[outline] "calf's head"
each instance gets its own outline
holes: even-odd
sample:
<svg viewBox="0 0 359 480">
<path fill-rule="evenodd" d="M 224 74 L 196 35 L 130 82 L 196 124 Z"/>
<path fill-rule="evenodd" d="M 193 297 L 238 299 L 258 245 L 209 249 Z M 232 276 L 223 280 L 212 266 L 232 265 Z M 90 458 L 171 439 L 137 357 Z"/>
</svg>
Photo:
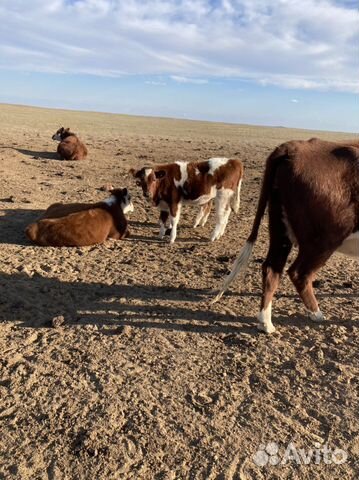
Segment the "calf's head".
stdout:
<svg viewBox="0 0 359 480">
<path fill-rule="evenodd" d="M 138 170 L 131 169 L 130 171 L 136 180 L 136 184 L 142 188 L 143 193 L 144 197 L 150 201 L 154 198 L 158 189 L 161 179 L 165 177 L 166 173 L 165 170 L 155 170 L 149 167 L 143 167 L 142 169 Z"/>
<path fill-rule="evenodd" d="M 63 140 L 70 131 L 70 128 L 66 128 L 62 127 L 58 129 L 52 137 L 52 140 L 60 141 Z"/>
<path fill-rule="evenodd" d="M 133 212 L 134 209 L 132 201 L 131 196 L 127 188 L 119 188 L 117 189 L 113 189 L 109 190 L 111 196 L 107 201 L 108 204 L 111 204 L 116 203 L 120 205 L 124 214 L 126 214 L 130 212 Z"/>
</svg>

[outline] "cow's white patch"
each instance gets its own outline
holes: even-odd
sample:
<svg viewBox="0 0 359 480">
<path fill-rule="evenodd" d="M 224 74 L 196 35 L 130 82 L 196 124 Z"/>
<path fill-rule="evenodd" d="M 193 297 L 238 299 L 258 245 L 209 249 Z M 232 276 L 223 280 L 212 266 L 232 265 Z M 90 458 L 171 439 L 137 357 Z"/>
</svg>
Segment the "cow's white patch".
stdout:
<svg viewBox="0 0 359 480">
<path fill-rule="evenodd" d="M 208 160 L 209 168 L 208 174 L 211 175 L 213 175 L 215 171 L 216 170 L 220 167 L 224 165 L 228 162 L 228 158 L 222 157 L 215 157 L 217 158 L 212 158 Z"/>
<path fill-rule="evenodd" d="M 259 324 L 258 325 L 258 329 L 259 329 L 267 333 L 272 333 L 275 331 L 275 327 L 272 323 L 271 316 L 271 312 L 272 302 L 270 302 L 267 307 L 266 309 L 262 309 L 259 314 L 258 317 Z"/>
<path fill-rule="evenodd" d="M 195 174 L 197 175 L 200 175 L 200 172 L 198 168 L 196 166 L 195 170 Z"/>
<path fill-rule="evenodd" d="M 215 198 L 217 191 L 216 186 L 212 186 L 210 192 L 207 194 L 202 195 L 196 198 L 197 199 L 183 200 L 184 205 L 185 204 L 198 205 L 203 205 L 207 203 L 212 199 Z"/>
<path fill-rule="evenodd" d="M 359 258 L 359 231 L 357 231 L 347 237 L 342 244 L 337 250 L 338 253 L 342 253 L 342 254 L 356 258 Z"/>
<path fill-rule="evenodd" d="M 103 202 L 109 206 L 111 206 L 115 204 L 116 204 L 117 200 L 115 196 L 113 195 L 111 195 L 111 196 L 103 201 Z"/>
<path fill-rule="evenodd" d="M 53 140 L 56 141 L 61 141 L 61 135 L 59 134 L 54 134 L 52 137 Z"/>
<path fill-rule="evenodd" d="M 147 179 L 149 175 L 150 175 L 153 170 L 152 168 L 147 168 L 144 170 L 145 178 Z"/>
<path fill-rule="evenodd" d="M 128 199 L 127 198 L 125 202 L 121 202 L 121 207 L 124 214 L 126 214 L 134 211 L 134 207 L 132 201 L 128 201 Z"/>
<path fill-rule="evenodd" d="M 180 170 L 180 175 L 181 175 L 179 180 L 174 179 L 174 183 L 177 188 L 179 187 L 183 187 L 185 182 L 188 180 L 188 176 L 187 165 L 189 165 L 185 162 L 174 162 L 179 166 Z"/>
</svg>

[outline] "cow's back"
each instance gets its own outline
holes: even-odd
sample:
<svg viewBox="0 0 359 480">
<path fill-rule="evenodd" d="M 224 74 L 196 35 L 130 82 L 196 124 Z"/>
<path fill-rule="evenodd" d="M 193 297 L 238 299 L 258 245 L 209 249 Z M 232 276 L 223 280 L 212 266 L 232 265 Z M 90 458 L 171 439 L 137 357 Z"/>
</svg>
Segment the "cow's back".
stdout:
<svg viewBox="0 0 359 480">
<path fill-rule="evenodd" d="M 237 159 L 229 159 L 225 165 L 219 167 L 214 173 L 214 181 L 217 187 L 218 188 L 222 188 L 235 190 L 237 187 L 239 182 L 243 177 L 243 173 L 244 169 L 241 161 Z"/>
<path fill-rule="evenodd" d="M 85 158 L 87 154 L 87 149 L 84 144 L 80 141 L 76 135 L 70 135 L 61 141 L 58 146 L 57 151 L 60 157 L 64 158 L 68 160 L 80 160 Z"/>
<path fill-rule="evenodd" d="M 41 215 L 40 219 L 49 218 L 59 218 L 70 214 L 75 213 L 93 208 L 94 208 L 94 204 L 86 203 L 72 203 L 68 204 L 60 203 L 54 203 L 48 207 L 46 211 Z"/>
<path fill-rule="evenodd" d="M 349 144 L 324 141 L 314 138 L 308 141 L 296 141 L 288 142 L 279 147 L 279 151 L 285 161 L 278 163 L 278 170 L 283 169 L 290 169 L 291 175 L 286 179 L 300 182 L 307 187 L 307 189 L 314 192 L 318 195 L 335 196 L 352 194 L 355 189 L 359 188 L 358 184 L 359 176 L 359 149 Z"/>
<path fill-rule="evenodd" d="M 206 161 L 196 162 L 189 163 L 187 168 L 188 174 L 188 179 L 184 184 L 184 191 L 188 198 L 196 198 L 200 191 L 200 195 L 209 194 L 212 190 L 214 186 L 216 190 L 221 188 L 235 190 L 243 176 L 243 166 L 240 160 L 221 158 L 219 159 L 210 159 Z"/>
<path fill-rule="evenodd" d="M 31 240 L 40 245 L 59 246 L 85 246 L 104 242 L 107 238 L 113 226 L 113 222 L 112 215 L 107 211 L 101 208 L 95 208 L 84 211 L 78 212 L 59 218 L 45 218 L 38 221 L 37 224 L 36 235 L 32 235 Z M 33 233 L 33 227 L 29 230 Z"/>
<path fill-rule="evenodd" d="M 295 234 L 300 237 L 302 232 L 311 229 L 313 239 L 320 236 L 328 230 L 328 235 L 335 228 L 347 225 L 349 232 L 359 228 L 359 149 L 347 143 L 338 143 L 322 141 L 318 139 L 312 139 L 308 141 L 296 141 L 288 142 L 280 146 L 269 160 L 278 162 L 275 172 L 272 194 L 278 195 L 290 222 L 296 230 Z"/>
</svg>

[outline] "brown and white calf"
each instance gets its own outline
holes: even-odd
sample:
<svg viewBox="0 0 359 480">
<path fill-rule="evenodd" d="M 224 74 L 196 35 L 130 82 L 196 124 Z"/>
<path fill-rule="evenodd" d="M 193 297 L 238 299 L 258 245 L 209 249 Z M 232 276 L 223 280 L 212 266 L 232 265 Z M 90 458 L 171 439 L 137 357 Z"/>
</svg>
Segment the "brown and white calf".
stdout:
<svg viewBox="0 0 359 480">
<path fill-rule="evenodd" d="M 71 160 L 82 160 L 86 158 L 88 152 L 86 147 L 83 142 L 79 139 L 75 133 L 71 132 L 69 128 L 60 127 L 52 137 L 53 140 L 60 142 L 57 148 L 57 152 L 60 158 L 60 159 Z"/>
<path fill-rule="evenodd" d="M 259 227 L 267 205 L 269 216 L 269 249 L 262 268 L 263 274 L 263 284 L 261 306 L 259 317 L 259 328 L 269 333 L 275 330 L 271 320 L 271 311 L 272 299 L 277 287 L 287 259 L 293 245 L 298 246 L 298 254 L 288 271 L 290 277 L 312 319 L 320 321 L 324 318 L 319 308 L 313 291 L 312 282 L 316 273 L 336 251 L 359 259 L 359 140 L 350 142 L 336 143 L 328 142 L 313 138 L 308 141 L 294 141 L 285 143 L 274 150 L 267 160 L 256 214 L 251 232 L 220 292 L 213 302 L 217 301 L 235 278 L 247 265 L 258 234 Z"/>
<path fill-rule="evenodd" d="M 129 235 L 127 220 L 125 214 L 133 210 L 133 206 L 129 192 L 125 189 L 114 189 L 110 191 L 111 195 L 108 199 L 97 203 L 79 204 L 69 204 L 55 203 L 48 208 L 37 222 L 31 224 L 26 228 L 25 233 L 30 240 L 39 245 L 46 246 L 82 246 L 91 245 L 104 242 L 107 238 L 122 239 Z"/>
<path fill-rule="evenodd" d="M 214 200 L 216 213 L 216 225 L 211 237 L 211 242 L 223 236 L 231 210 L 238 213 L 240 202 L 240 193 L 243 174 L 243 166 L 240 160 L 224 158 L 212 158 L 206 161 L 198 162 L 177 162 L 170 164 L 157 165 L 151 168 L 143 168 L 137 171 L 131 169 L 132 173 L 137 180 L 137 184 L 141 186 L 145 197 L 154 205 L 160 209 L 160 238 L 164 237 L 166 230 L 166 220 L 170 218 L 170 242 L 174 243 L 177 233 L 177 227 L 180 216 L 182 204 L 195 204 L 200 205 L 200 211 L 197 216 L 194 227 L 199 225 L 204 226 L 207 220 Z"/>
</svg>

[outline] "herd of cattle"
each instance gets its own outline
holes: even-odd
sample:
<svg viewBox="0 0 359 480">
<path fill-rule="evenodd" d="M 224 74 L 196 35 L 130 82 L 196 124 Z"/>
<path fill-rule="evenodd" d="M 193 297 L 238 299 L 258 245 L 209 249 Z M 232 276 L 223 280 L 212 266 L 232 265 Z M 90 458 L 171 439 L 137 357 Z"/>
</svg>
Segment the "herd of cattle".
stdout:
<svg viewBox="0 0 359 480">
<path fill-rule="evenodd" d="M 270 334 L 275 330 L 271 320 L 271 308 L 273 296 L 293 245 L 298 247 L 297 256 L 288 271 L 290 277 L 312 319 L 319 320 L 323 318 L 313 291 L 312 283 L 316 273 L 336 251 L 359 259 L 359 140 L 336 143 L 313 138 L 307 141 L 290 141 L 279 146 L 271 153 L 266 162 L 257 209 L 251 232 L 214 302 L 219 299 L 237 275 L 245 270 L 258 234 L 261 221 L 267 207 L 269 220 L 269 249 L 262 267 L 263 279 L 261 306 L 259 316 L 259 328 Z M 216 223 L 210 241 L 218 240 L 224 233 L 231 211 L 238 213 L 243 175 L 243 165 L 239 159 L 213 158 L 200 162 L 179 162 L 148 167 L 130 171 L 147 200 L 160 210 L 160 238 L 169 233 L 171 243 L 175 242 L 182 204 L 194 204 L 200 207 L 193 227 L 205 225 L 214 202 Z M 108 238 L 121 239 L 129 236 L 126 214 L 134 209 L 128 188 L 110 189 L 111 197 L 101 202 L 90 204 L 68 204 L 56 203 L 50 206 L 40 218 L 26 228 L 26 236 L 36 244 L 46 246 L 81 246 L 104 242 Z M 61 159 L 72 160 L 83 160 L 87 154 L 87 148 L 76 135 L 68 129 L 61 128 L 51 137 L 59 142 L 57 151 Z"/>
</svg>

